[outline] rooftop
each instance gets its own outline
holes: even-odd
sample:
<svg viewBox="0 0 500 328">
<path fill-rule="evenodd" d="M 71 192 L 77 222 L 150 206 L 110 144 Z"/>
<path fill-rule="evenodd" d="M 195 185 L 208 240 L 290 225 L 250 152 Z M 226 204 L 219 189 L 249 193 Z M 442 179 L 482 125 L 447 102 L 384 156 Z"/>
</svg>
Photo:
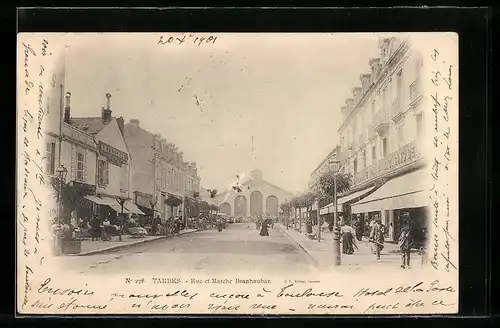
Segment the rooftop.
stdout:
<svg viewBox="0 0 500 328">
<path fill-rule="evenodd" d="M 91 135 L 95 135 L 99 133 L 107 124 L 103 123 L 103 121 L 101 117 L 79 117 L 77 118 L 71 118 L 70 121 L 70 125 L 71 125 L 80 129 Z M 115 119 L 115 117 L 112 117 L 111 120 Z"/>
</svg>

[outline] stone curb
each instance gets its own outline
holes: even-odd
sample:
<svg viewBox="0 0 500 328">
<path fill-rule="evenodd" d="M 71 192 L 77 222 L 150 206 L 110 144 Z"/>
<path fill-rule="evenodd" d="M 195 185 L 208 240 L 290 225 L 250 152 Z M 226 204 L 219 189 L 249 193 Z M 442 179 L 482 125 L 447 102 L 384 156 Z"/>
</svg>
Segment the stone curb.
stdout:
<svg viewBox="0 0 500 328">
<path fill-rule="evenodd" d="M 316 268 L 320 269 L 324 269 L 327 267 L 320 264 L 313 255 L 311 255 L 307 249 L 299 242 L 292 237 L 281 224 L 278 226 L 283 233 L 295 244 L 301 249 L 304 251 L 304 252 L 308 257 Z"/>
<path fill-rule="evenodd" d="M 69 256 L 84 256 L 93 255 L 110 252 L 110 251 L 114 251 L 125 248 L 144 244 L 151 242 L 167 239 L 174 237 L 175 236 L 160 236 L 157 238 L 155 238 L 143 240 L 139 240 L 135 242 L 126 244 L 116 245 L 109 247 L 90 251 L 72 255 Z M 198 230 L 192 230 L 192 231 L 180 233 L 180 236 L 196 232 L 198 232 Z"/>
</svg>

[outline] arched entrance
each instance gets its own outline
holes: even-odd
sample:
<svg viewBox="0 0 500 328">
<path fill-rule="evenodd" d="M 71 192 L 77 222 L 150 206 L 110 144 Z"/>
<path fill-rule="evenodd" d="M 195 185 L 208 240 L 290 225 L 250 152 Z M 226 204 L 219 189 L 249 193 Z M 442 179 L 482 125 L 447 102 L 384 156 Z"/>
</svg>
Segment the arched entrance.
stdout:
<svg viewBox="0 0 500 328">
<path fill-rule="evenodd" d="M 230 215 L 231 215 L 231 205 L 229 203 L 225 202 L 220 205 L 220 212 Z"/>
<path fill-rule="evenodd" d="M 242 195 L 238 195 L 234 200 L 234 213 L 236 217 L 246 217 L 247 213 L 247 201 L 246 197 Z"/>
<path fill-rule="evenodd" d="M 268 196 L 266 200 L 266 214 L 268 214 L 277 216 L 279 212 L 278 207 L 278 199 L 276 196 L 272 195 L 270 196 Z"/>
<path fill-rule="evenodd" d="M 251 193 L 250 198 L 250 213 L 252 216 L 262 214 L 263 210 L 263 196 L 261 192 L 259 191 L 255 191 Z"/>
</svg>

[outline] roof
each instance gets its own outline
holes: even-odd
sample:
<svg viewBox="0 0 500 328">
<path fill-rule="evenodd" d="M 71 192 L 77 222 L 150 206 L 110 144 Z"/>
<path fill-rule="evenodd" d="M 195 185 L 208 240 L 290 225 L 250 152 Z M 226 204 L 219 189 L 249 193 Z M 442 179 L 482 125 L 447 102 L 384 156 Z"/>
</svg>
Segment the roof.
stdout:
<svg viewBox="0 0 500 328">
<path fill-rule="evenodd" d="M 339 146 L 337 144 L 333 150 L 329 152 L 327 156 L 322 160 L 312 172 L 311 175 L 312 175 L 321 168 L 323 164 L 333 156 L 335 155 L 336 157 L 337 153 L 337 150 Z"/>
<path fill-rule="evenodd" d="M 293 197 L 294 196 L 293 193 L 289 192 L 278 186 L 263 179 L 259 182 L 266 184 L 282 191 L 283 193 L 288 194 Z M 249 178 L 239 185 L 242 187 L 250 185 L 255 181 L 250 178 Z M 222 195 L 232 191 L 233 190 L 232 188 L 221 192 L 222 193 L 217 194 L 218 198 L 219 197 Z"/>
<path fill-rule="evenodd" d="M 102 118 L 100 117 L 80 117 L 76 118 L 71 118 L 70 121 L 70 125 L 71 125 L 80 129 L 86 132 L 87 134 L 94 135 L 98 134 L 99 132 L 107 126 L 107 124 L 103 123 Z M 115 117 L 112 117 L 111 120 L 115 119 Z"/>
</svg>

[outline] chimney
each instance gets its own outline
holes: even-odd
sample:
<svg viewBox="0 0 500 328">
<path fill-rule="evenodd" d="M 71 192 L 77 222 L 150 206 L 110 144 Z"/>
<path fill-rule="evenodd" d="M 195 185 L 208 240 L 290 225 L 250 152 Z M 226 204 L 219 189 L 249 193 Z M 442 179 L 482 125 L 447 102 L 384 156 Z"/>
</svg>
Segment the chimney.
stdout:
<svg viewBox="0 0 500 328">
<path fill-rule="evenodd" d="M 110 108 L 110 104 L 111 94 L 107 93 L 106 96 L 107 99 L 106 104 L 106 108 L 103 108 L 102 115 L 102 120 L 105 125 L 111 121 L 112 113 L 111 109 Z"/>
<path fill-rule="evenodd" d="M 65 108 L 64 115 L 64 122 L 70 124 L 70 103 L 71 93 L 67 91 L 66 96 Z"/>
<path fill-rule="evenodd" d="M 139 127 L 139 121 L 140 123 L 139 119 L 130 119 L 130 123 L 135 126 Z"/>
<path fill-rule="evenodd" d="M 361 100 L 362 92 L 362 88 L 360 87 L 356 87 L 352 89 L 352 91 L 356 105 Z"/>
<path fill-rule="evenodd" d="M 362 89 L 364 95 L 367 92 L 371 85 L 371 74 L 361 74 L 360 79 L 362 83 Z"/>
</svg>

